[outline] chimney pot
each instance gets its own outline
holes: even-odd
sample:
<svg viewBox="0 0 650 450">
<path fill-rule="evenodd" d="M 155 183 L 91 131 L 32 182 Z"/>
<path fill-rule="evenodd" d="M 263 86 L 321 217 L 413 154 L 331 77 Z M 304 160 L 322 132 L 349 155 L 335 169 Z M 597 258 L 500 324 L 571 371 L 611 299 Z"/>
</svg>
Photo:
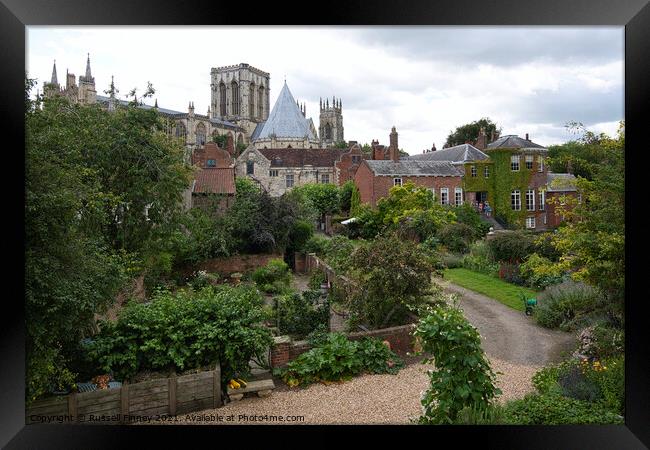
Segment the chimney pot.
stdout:
<svg viewBox="0 0 650 450">
<path fill-rule="evenodd" d="M 529 140 L 529 135 L 530 134 L 526 133 L 525 138 L 527 140 Z"/>
</svg>

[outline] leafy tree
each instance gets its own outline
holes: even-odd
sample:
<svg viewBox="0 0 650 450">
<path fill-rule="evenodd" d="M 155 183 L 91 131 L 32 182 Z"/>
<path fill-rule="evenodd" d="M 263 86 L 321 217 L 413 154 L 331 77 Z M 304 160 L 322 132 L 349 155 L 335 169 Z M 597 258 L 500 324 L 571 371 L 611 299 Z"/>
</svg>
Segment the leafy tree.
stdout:
<svg viewBox="0 0 650 450">
<path fill-rule="evenodd" d="M 484 126 L 486 134 L 489 138 L 493 131 L 496 135 L 502 131 L 499 127 L 497 130 L 497 125 L 488 118 L 482 118 L 482 119 L 457 127 L 455 131 L 451 132 L 448 136 L 446 141 L 444 147 L 449 147 L 467 142 L 475 143 L 479 136 L 480 128 Z"/>
<path fill-rule="evenodd" d="M 349 147 L 346 141 L 339 141 L 335 143 L 333 147 L 335 148 L 342 149 L 348 149 Z"/>
<path fill-rule="evenodd" d="M 600 289 L 607 301 L 610 318 L 622 325 L 625 282 L 625 168 L 624 151 L 625 147 L 624 126 L 622 121 L 616 138 L 601 137 L 598 141 L 602 158 L 592 166 L 592 179 L 578 178 L 577 185 L 583 201 L 580 202 L 567 198 L 565 204 L 557 204 L 555 209 L 566 217 L 565 226 L 558 228 L 552 239 L 553 246 L 561 253 L 558 264 L 562 271 L 570 271 L 574 279 L 583 281 Z"/>
<path fill-rule="evenodd" d="M 295 197 L 316 211 L 321 216 L 334 213 L 340 211 L 340 196 L 339 189 L 336 185 L 328 183 L 309 183 L 303 185 L 297 186 L 292 189 L 289 196 Z"/>
<path fill-rule="evenodd" d="M 350 214 L 351 216 L 355 216 L 359 214 L 359 209 L 361 205 L 360 193 L 358 188 L 355 185 L 350 198 Z"/>
<path fill-rule="evenodd" d="M 135 102 L 109 113 L 99 106 L 72 104 L 63 97 L 29 99 L 33 80 L 26 80 L 25 232 L 26 238 L 25 258 L 27 376 L 26 394 L 28 402 L 48 392 L 54 384 L 71 384 L 74 378 L 70 361 L 77 352 L 79 340 L 92 331 L 95 314 L 102 313 L 113 301 L 118 290 L 157 254 L 159 259 L 172 231 L 178 228 L 182 191 L 188 186 L 191 169 L 184 164 L 183 149 L 162 134 L 162 125 L 156 111 L 137 108 Z M 153 89 L 150 85 L 144 95 L 151 95 Z"/>
<path fill-rule="evenodd" d="M 358 287 L 349 299 L 349 308 L 356 318 L 375 328 L 381 328 L 396 324 L 402 324 L 410 308 L 423 304 L 438 288 L 431 283 L 431 275 L 435 268 L 435 262 L 430 255 L 419 248 L 417 244 L 409 240 L 404 240 L 394 233 L 372 241 L 367 245 L 358 247 L 351 255 L 351 275 Z"/>
<path fill-rule="evenodd" d="M 339 190 L 339 211 L 342 212 L 349 213 L 351 210 L 351 203 L 353 194 L 356 188 L 355 183 L 351 180 L 349 180 L 341 186 Z"/>
</svg>

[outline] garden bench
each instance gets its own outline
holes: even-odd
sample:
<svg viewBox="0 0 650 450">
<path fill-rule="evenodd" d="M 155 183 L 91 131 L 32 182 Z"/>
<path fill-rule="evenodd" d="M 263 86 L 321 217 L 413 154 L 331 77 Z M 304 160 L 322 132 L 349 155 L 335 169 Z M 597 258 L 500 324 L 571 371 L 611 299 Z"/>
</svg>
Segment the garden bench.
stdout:
<svg viewBox="0 0 650 450">
<path fill-rule="evenodd" d="M 256 393 L 260 397 L 265 397 L 271 394 L 272 391 L 275 387 L 274 383 L 272 379 L 263 379 L 265 380 L 252 381 L 248 381 L 246 386 L 238 389 L 227 388 L 227 393 L 231 401 L 237 401 L 243 398 L 244 394 L 249 393 Z"/>
</svg>

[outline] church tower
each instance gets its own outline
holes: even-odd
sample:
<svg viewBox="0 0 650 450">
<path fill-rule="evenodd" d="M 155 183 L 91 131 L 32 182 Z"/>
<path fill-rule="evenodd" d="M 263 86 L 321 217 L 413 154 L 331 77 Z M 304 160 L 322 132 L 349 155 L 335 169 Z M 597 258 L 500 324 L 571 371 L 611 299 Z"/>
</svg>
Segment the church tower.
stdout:
<svg viewBox="0 0 650 450">
<path fill-rule="evenodd" d="M 79 76 L 79 89 L 78 93 L 79 97 L 79 102 L 83 104 L 88 104 L 95 103 L 96 99 L 95 80 L 91 73 L 89 54 L 88 55 L 85 76 Z"/>
<path fill-rule="evenodd" d="M 236 65 L 220 67 L 211 69 L 211 118 L 232 122 L 246 130 L 246 135 L 250 136 L 258 124 L 265 121 L 268 117 L 270 109 L 270 74 L 244 63 Z"/>
<path fill-rule="evenodd" d="M 324 148 L 331 147 L 340 142 L 344 142 L 343 120 L 342 113 L 342 101 L 333 97 L 332 105 L 329 104 L 329 99 L 324 100 L 320 100 L 319 134 L 321 139 L 321 146 Z"/>
</svg>

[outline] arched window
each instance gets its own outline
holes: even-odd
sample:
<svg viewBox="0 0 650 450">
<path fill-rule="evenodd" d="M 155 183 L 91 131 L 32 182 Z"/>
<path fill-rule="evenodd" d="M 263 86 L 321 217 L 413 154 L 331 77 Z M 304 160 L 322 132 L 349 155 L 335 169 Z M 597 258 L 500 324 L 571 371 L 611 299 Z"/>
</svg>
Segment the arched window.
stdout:
<svg viewBox="0 0 650 450">
<path fill-rule="evenodd" d="M 263 118 L 264 106 L 264 87 L 260 85 L 258 93 L 258 118 Z"/>
<path fill-rule="evenodd" d="M 175 131 L 175 135 L 176 137 L 181 139 L 185 139 L 187 133 L 185 125 L 181 122 L 177 122 L 179 123 L 176 123 Z"/>
<path fill-rule="evenodd" d="M 235 115 L 239 115 L 240 113 L 240 102 L 239 87 L 236 81 L 233 80 L 231 84 L 231 94 L 232 114 Z"/>
<path fill-rule="evenodd" d="M 220 109 L 220 114 L 221 116 L 225 116 L 227 115 L 226 104 L 226 87 L 225 85 L 222 81 L 219 86 Z"/>
<path fill-rule="evenodd" d="M 330 124 L 328 122 L 325 126 L 325 139 L 327 140 L 331 140 L 332 138 L 332 128 Z"/>
<path fill-rule="evenodd" d="M 251 82 L 250 87 L 249 93 L 249 97 L 248 114 L 251 119 L 255 116 L 255 104 L 254 106 L 255 100 L 255 84 Z"/>
<path fill-rule="evenodd" d="M 199 123 L 196 127 L 196 144 L 201 146 L 205 144 L 206 140 L 206 128 L 204 124 L 203 123 Z"/>
</svg>

